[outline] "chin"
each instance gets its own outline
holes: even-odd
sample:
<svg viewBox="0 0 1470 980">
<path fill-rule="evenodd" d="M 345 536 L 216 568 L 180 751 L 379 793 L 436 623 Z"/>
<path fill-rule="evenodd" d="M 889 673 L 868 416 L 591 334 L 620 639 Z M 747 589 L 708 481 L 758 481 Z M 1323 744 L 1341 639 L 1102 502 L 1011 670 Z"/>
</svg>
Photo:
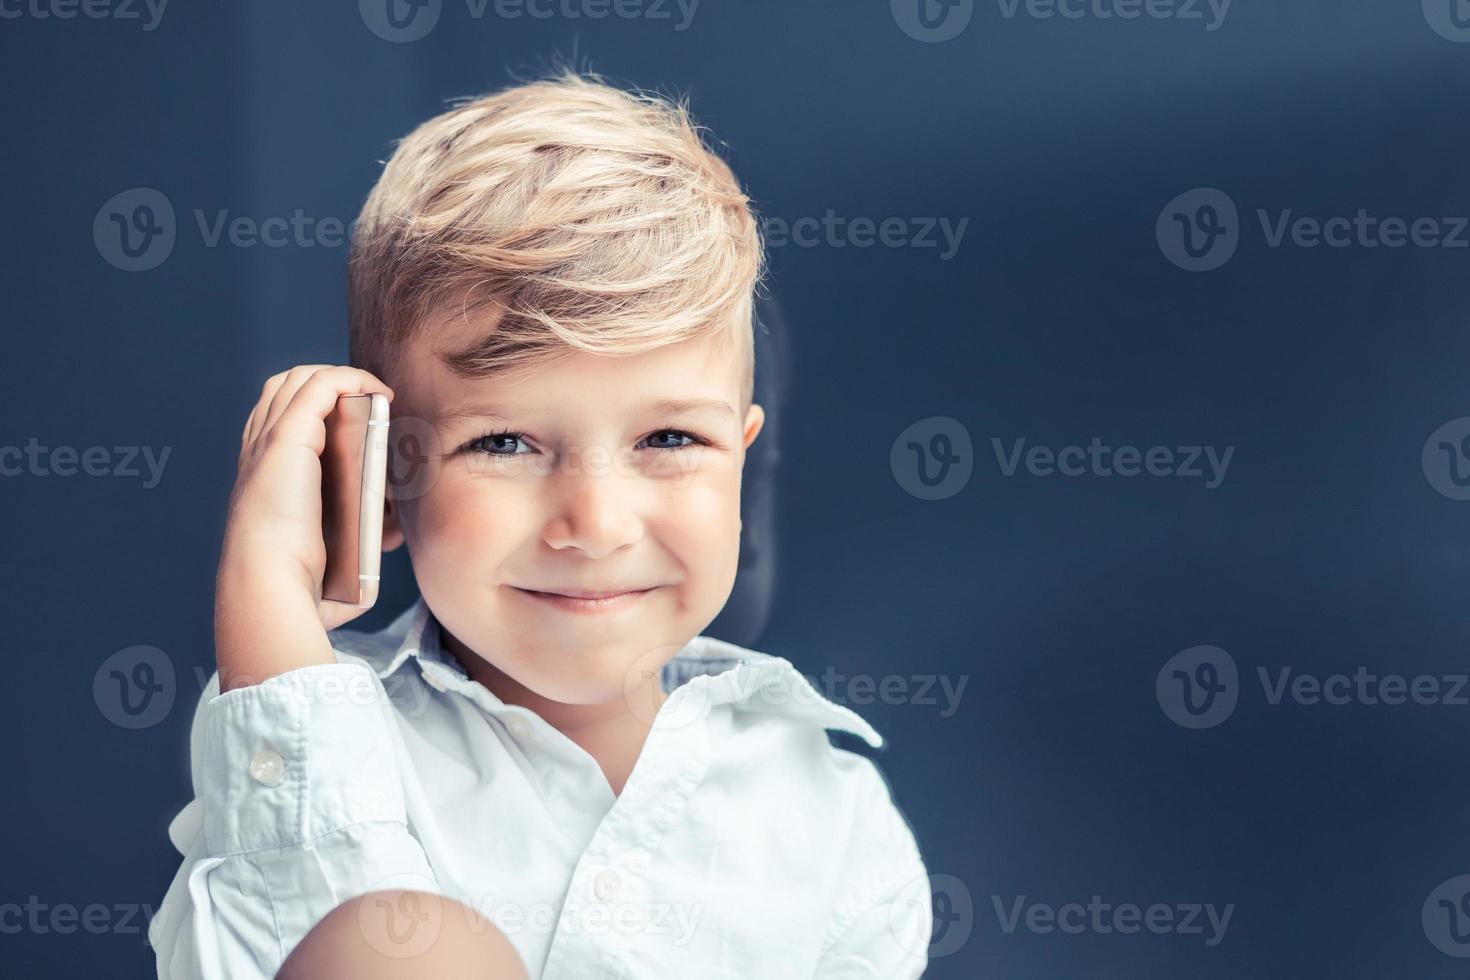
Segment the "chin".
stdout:
<svg viewBox="0 0 1470 980">
<path fill-rule="evenodd" d="M 602 704 L 623 699 L 625 679 L 632 668 L 620 657 L 614 656 L 612 651 L 574 654 L 543 648 L 533 652 L 523 650 L 513 663 L 501 663 L 497 665 L 502 672 L 540 697 L 560 703 L 585 705 Z"/>
<path fill-rule="evenodd" d="M 625 696 L 622 673 L 612 677 L 545 678 L 532 678 L 532 683 L 524 684 L 543 698 L 563 704 L 588 705 L 604 704 L 623 700 Z"/>
</svg>

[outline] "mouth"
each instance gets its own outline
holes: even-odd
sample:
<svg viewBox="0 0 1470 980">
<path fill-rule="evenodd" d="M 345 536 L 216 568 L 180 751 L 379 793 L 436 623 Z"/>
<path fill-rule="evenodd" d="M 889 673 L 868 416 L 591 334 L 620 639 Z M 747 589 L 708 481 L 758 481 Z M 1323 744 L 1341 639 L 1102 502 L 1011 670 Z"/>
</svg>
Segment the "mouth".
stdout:
<svg viewBox="0 0 1470 980">
<path fill-rule="evenodd" d="M 579 613 L 600 613 L 617 611 L 634 606 L 644 597 L 657 590 L 661 585 L 645 589 L 616 592 L 588 592 L 564 593 L 539 591 L 510 586 L 513 591 L 538 602 L 566 612 Z"/>
</svg>

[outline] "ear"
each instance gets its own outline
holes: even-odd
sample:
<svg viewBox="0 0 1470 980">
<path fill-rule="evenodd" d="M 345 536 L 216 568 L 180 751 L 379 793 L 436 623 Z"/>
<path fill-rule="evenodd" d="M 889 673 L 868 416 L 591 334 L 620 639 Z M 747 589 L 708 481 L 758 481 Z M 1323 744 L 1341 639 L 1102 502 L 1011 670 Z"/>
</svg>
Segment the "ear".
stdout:
<svg viewBox="0 0 1470 980">
<path fill-rule="evenodd" d="M 765 420 L 764 409 L 758 404 L 752 403 L 747 412 L 742 439 L 743 447 L 748 449 L 762 428 Z"/>
<path fill-rule="evenodd" d="M 391 499 L 384 498 L 384 513 L 382 527 L 382 549 L 385 553 L 395 550 L 404 544 L 405 538 L 400 519 L 398 508 Z"/>
</svg>

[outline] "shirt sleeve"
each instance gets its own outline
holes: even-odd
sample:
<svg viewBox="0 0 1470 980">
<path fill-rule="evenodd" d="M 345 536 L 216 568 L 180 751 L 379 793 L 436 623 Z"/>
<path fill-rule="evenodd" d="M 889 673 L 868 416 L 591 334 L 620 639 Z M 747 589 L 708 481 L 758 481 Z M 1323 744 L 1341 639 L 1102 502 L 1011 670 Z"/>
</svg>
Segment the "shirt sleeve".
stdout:
<svg viewBox="0 0 1470 980">
<path fill-rule="evenodd" d="M 843 901 L 835 910 L 813 980 L 915 980 L 925 972 L 933 926 L 931 882 L 911 828 L 892 800 L 887 782 L 872 761 L 854 758 L 863 788 L 855 800 L 856 812 L 870 815 L 851 842 L 849 866 L 854 870 Z"/>
<path fill-rule="evenodd" d="M 375 672 L 359 661 L 298 668 L 257 684 L 219 694 L 217 674 L 201 697 L 190 735 L 194 798 L 175 818 L 168 831 L 184 860 L 149 927 L 160 980 L 263 980 L 273 977 L 296 943 L 335 906 L 359 894 L 385 888 L 439 890 L 422 848 L 407 827 L 393 709 Z"/>
</svg>

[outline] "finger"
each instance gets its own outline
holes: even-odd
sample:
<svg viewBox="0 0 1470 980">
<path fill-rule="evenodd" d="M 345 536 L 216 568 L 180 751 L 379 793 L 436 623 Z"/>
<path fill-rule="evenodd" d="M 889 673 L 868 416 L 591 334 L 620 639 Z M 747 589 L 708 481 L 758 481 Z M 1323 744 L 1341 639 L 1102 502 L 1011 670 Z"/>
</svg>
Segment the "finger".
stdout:
<svg viewBox="0 0 1470 980">
<path fill-rule="evenodd" d="M 257 418 L 258 406 L 252 409 L 242 432 L 239 454 L 237 460 L 237 472 L 243 471 L 250 449 L 253 444 L 253 434 Z"/>
<path fill-rule="evenodd" d="M 276 392 L 289 372 L 283 371 L 270 376 L 263 384 L 260 394 L 248 420 L 243 449 L 254 444 L 261 434 L 269 405 Z"/>
<path fill-rule="evenodd" d="M 305 364 L 295 366 L 288 370 L 272 397 L 262 422 L 262 434 L 271 430 L 284 412 L 297 391 L 316 373 L 332 366 L 319 364 Z"/>
<path fill-rule="evenodd" d="M 378 378 L 367 371 L 347 366 L 334 366 L 318 370 L 297 387 L 290 401 L 274 424 L 266 430 L 279 429 L 283 435 L 300 444 L 312 446 L 319 454 L 324 450 L 325 436 L 324 421 L 336 406 L 338 397 L 347 395 L 382 393 L 392 401 L 393 391 Z"/>
</svg>

